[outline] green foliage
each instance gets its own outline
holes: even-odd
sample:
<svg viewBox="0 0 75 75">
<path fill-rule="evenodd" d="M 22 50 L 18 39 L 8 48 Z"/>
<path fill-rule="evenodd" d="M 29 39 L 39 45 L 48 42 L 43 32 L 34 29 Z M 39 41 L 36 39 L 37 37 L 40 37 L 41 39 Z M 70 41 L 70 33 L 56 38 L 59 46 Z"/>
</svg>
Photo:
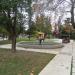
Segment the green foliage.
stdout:
<svg viewBox="0 0 75 75">
<path fill-rule="evenodd" d="M 32 3 L 32 0 L 27 0 L 26 6 L 27 6 L 26 10 L 28 14 L 28 20 L 29 30 L 28 31 L 29 37 L 29 41 L 31 36 L 30 35 L 34 33 L 33 31 L 34 30 L 30 28 L 34 28 L 32 26 L 32 5 L 31 7 Z"/>
<path fill-rule="evenodd" d="M 29 29 L 26 31 L 26 34 L 35 35 L 36 33 L 36 26 L 34 22 L 33 22 Z"/>
<path fill-rule="evenodd" d="M 75 30 L 73 30 L 70 34 L 70 38 L 75 40 Z"/>
<path fill-rule="evenodd" d="M 30 3 L 30 0 L 0 0 L 0 25 L 1 23 L 0 27 L 4 29 L 5 29 L 6 32 L 8 32 L 9 39 L 12 40 L 12 49 L 15 53 L 16 49 L 16 36 L 21 33 L 23 33 L 21 32 L 25 29 L 23 29 L 24 25 L 23 27 L 24 23 L 23 20 L 24 22 L 23 18 L 24 20 L 23 16 L 23 12 L 25 9 L 26 8 L 31 8 L 28 6 L 24 6 L 28 4 L 25 3 Z"/>
<path fill-rule="evenodd" d="M 14 31 L 16 32 L 16 35 L 22 32 L 23 28 L 24 27 L 23 24 L 25 23 L 23 22 L 23 15 L 21 11 L 22 11 L 22 8 L 24 8 L 24 5 L 21 5 L 25 3 L 25 0 L 0 0 L 0 26 L 1 28 L 5 29 L 5 32 L 8 32 L 9 34 L 8 35 L 12 34 L 13 33 L 13 27 L 15 30 Z M 16 31 L 15 31 L 16 30 Z"/>
<path fill-rule="evenodd" d="M 60 38 L 63 38 L 67 36 L 69 37 L 70 33 L 70 31 L 69 33 L 66 27 L 68 26 L 63 26 L 62 24 L 59 28 L 60 36 Z"/>
<path fill-rule="evenodd" d="M 43 32 L 47 34 L 50 34 L 51 32 L 51 24 L 49 18 L 44 16 L 44 15 L 39 16 L 41 17 L 37 16 L 36 21 L 35 25 L 36 23 L 36 27 L 37 31 L 39 31 Z"/>
</svg>

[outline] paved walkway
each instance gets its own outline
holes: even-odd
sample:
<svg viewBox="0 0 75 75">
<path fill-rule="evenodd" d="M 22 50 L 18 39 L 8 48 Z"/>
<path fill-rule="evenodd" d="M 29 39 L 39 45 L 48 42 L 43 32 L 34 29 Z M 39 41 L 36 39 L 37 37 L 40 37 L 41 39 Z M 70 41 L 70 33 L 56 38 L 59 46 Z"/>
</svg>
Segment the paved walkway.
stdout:
<svg viewBox="0 0 75 75">
<path fill-rule="evenodd" d="M 19 50 L 30 51 L 35 52 L 48 53 L 54 54 L 58 54 L 61 50 L 63 48 L 55 49 L 32 49 L 19 47 L 16 47 L 18 51 Z M 0 49 L 1 48 L 11 49 L 11 44 L 7 44 L 3 45 L 0 45 Z M 63 41 L 60 39 L 50 39 L 52 40 L 47 39 L 46 41 L 51 41 L 51 40 L 58 43 L 61 43 Z M 0 41 L 2 40 L 4 39 L 0 39 Z M 6 38 L 5 39 L 6 41 Z"/>
<path fill-rule="evenodd" d="M 75 41 L 73 44 L 73 55 L 72 66 L 72 75 L 75 75 Z"/>
<path fill-rule="evenodd" d="M 72 43 L 68 43 L 70 44 L 66 44 L 64 48 L 62 49 L 60 53 L 56 55 L 52 61 L 38 74 L 41 75 L 70 75 L 71 69 L 72 53 Z"/>
<path fill-rule="evenodd" d="M 29 51 L 38 52 L 45 53 L 58 54 L 61 50 L 63 48 L 55 49 L 32 49 L 19 47 L 16 47 L 18 51 L 19 50 Z M 0 45 L 0 49 L 1 48 L 11 49 L 11 44 L 8 44 L 4 45 Z"/>
</svg>

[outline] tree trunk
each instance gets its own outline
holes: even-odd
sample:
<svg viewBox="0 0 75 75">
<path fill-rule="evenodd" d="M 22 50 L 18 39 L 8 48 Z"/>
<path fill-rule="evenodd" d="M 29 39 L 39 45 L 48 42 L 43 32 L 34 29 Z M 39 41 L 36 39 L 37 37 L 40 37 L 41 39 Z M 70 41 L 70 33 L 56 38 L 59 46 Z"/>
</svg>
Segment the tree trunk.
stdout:
<svg viewBox="0 0 75 75">
<path fill-rule="evenodd" d="M 12 36 L 12 52 L 16 52 L 16 35 L 14 33 Z"/>
<path fill-rule="evenodd" d="M 12 52 L 16 52 L 16 26 L 17 22 L 16 24 L 17 20 L 17 8 L 13 8 L 14 16 L 14 21 L 12 25 L 12 36 L 11 34 L 12 38 Z"/>
<path fill-rule="evenodd" d="M 74 29 L 75 29 L 74 17 L 74 2 L 75 1 L 71 0 L 72 5 L 71 8 L 71 22 Z"/>
<path fill-rule="evenodd" d="M 29 19 L 28 23 L 29 27 L 29 41 L 31 38 L 31 34 L 30 36 L 31 32 L 30 28 L 32 24 L 32 7 L 31 6 L 32 2 L 30 0 L 28 12 Z"/>
<path fill-rule="evenodd" d="M 29 32 L 29 36 L 28 37 L 30 42 L 31 37 Z"/>
</svg>

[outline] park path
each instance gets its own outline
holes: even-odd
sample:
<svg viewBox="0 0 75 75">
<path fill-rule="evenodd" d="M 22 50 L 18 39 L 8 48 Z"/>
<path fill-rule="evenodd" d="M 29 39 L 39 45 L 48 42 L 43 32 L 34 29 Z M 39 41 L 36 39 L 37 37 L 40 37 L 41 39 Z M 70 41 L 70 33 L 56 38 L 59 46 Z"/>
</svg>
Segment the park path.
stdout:
<svg viewBox="0 0 75 75">
<path fill-rule="evenodd" d="M 17 50 L 22 50 L 27 51 L 38 52 L 45 53 L 58 54 L 61 50 L 63 48 L 55 49 L 32 49 L 19 47 L 16 47 Z M 0 48 L 11 49 L 11 44 L 6 44 L 4 45 L 0 45 Z"/>
<path fill-rule="evenodd" d="M 73 55 L 72 62 L 72 75 L 75 75 L 75 41 L 73 44 L 73 52 L 72 57 Z"/>
<path fill-rule="evenodd" d="M 62 48 L 61 52 L 56 55 L 52 60 L 53 61 L 49 62 L 49 64 L 38 74 L 41 75 L 75 75 L 75 41 L 71 41 L 70 43 L 64 45 L 66 46 L 63 48 Z M 72 65 L 71 66 L 71 64 L 72 64 Z"/>
<path fill-rule="evenodd" d="M 45 53 L 58 54 L 61 50 L 63 48 L 55 49 L 32 49 L 19 47 L 16 47 L 17 50 L 22 50 L 27 51 L 38 52 Z M 6 44 L 4 45 L 0 45 L 0 48 L 11 49 L 11 44 Z M 53 41 L 57 43 L 61 43 L 63 41 L 60 39 L 50 39 Z M 1 37 L 0 41 L 4 40 L 2 39 Z M 50 41 L 48 38 L 46 41 Z M 7 38 L 3 39 L 6 40 L 6 39 Z"/>
</svg>

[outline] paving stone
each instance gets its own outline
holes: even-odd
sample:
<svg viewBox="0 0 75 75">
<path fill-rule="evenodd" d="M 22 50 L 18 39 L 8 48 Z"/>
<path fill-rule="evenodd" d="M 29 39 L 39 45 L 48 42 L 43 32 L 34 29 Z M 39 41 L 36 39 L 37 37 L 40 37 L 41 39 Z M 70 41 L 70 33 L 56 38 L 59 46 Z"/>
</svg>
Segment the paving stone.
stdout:
<svg viewBox="0 0 75 75">
<path fill-rule="evenodd" d="M 75 73 L 72 73 L 72 75 L 75 75 Z"/>
<path fill-rule="evenodd" d="M 70 75 L 71 67 L 72 53 L 72 47 L 71 43 L 70 43 L 66 45 L 62 50 L 50 63 L 41 71 L 39 75 Z"/>
<path fill-rule="evenodd" d="M 75 75 L 75 41 L 73 44 L 73 61 L 72 66 L 73 64 L 72 71 L 72 75 Z"/>
<path fill-rule="evenodd" d="M 72 71 L 74 74 L 75 72 L 75 68 L 73 66 Z"/>
<path fill-rule="evenodd" d="M 75 62 L 73 62 L 73 67 L 75 67 Z"/>
<path fill-rule="evenodd" d="M 19 50 L 30 51 L 35 52 L 48 53 L 54 54 L 58 54 L 61 50 L 61 49 L 56 50 L 58 49 L 32 49 L 19 47 L 16 47 L 18 51 Z M 4 45 L 0 45 L 0 49 L 1 48 L 11 49 L 11 44 L 8 44 Z"/>
</svg>

